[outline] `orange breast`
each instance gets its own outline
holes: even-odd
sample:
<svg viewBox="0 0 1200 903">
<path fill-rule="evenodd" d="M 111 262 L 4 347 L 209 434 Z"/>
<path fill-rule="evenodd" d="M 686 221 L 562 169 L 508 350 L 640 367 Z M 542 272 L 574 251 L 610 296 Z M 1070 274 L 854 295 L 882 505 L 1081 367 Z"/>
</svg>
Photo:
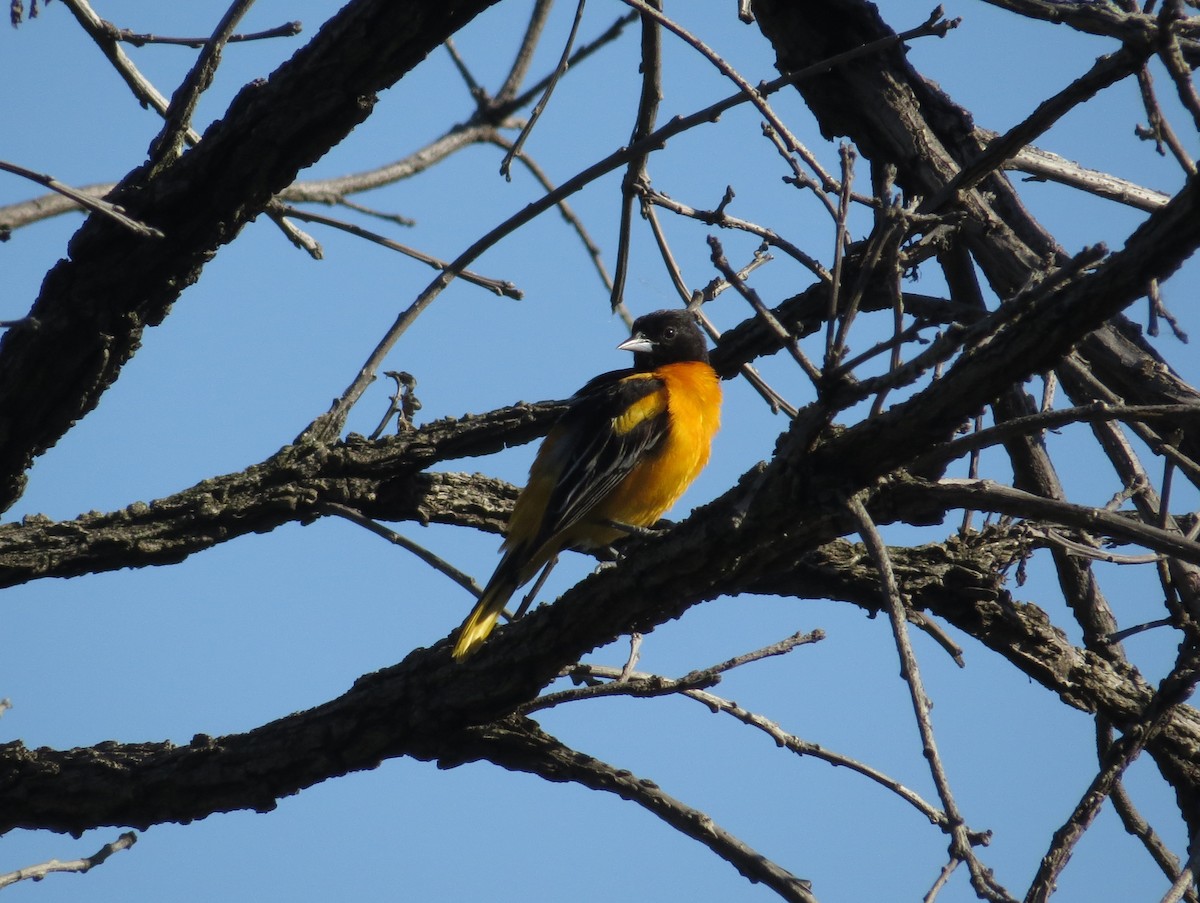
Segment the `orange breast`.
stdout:
<svg viewBox="0 0 1200 903">
<path fill-rule="evenodd" d="M 656 522 L 678 499 L 705 466 L 709 458 L 712 439 L 719 427 L 721 392 L 718 378 L 708 363 L 684 362 L 660 366 L 653 374 L 665 383 L 668 399 L 669 428 L 667 438 L 648 459 L 635 467 L 621 483 L 597 509 L 594 521 L 609 520 L 640 526 L 648 526 Z"/>
</svg>

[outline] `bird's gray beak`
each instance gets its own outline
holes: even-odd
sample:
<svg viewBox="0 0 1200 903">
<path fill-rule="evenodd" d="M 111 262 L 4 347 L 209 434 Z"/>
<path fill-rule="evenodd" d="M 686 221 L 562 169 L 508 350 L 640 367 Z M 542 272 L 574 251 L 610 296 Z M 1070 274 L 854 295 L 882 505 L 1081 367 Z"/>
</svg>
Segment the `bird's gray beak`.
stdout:
<svg viewBox="0 0 1200 903">
<path fill-rule="evenodd" d="M 617 350 L 636 352 L 649 352 L 654 348 L 654 343 L 642 334 L 638 333 L 616 346 Z"/>
</svg>

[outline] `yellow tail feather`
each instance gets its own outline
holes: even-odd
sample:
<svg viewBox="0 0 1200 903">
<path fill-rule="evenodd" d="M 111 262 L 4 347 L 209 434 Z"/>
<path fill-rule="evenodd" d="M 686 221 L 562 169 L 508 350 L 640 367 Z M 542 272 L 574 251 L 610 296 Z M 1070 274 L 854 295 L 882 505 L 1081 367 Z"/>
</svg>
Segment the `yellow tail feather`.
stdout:
<svg viewBox="0 0 1200 903">
<path fill-rule="evenodd" d="M 460 633 L 452 653 L 454 659 L 461 662 L 475 652 L 483 643 L 493 630 L 508 600 L 516 588 L 515 584 L 506 583 L 502 585 L 488 587 L 483 594 L 475 607 L 460 629 Z"/>
</svg>

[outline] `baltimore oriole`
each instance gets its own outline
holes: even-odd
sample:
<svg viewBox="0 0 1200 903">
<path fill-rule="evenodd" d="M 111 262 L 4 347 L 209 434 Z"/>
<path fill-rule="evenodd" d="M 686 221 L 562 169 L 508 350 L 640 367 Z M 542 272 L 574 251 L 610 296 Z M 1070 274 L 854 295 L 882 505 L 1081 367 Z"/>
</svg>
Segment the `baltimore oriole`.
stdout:
<svg viewBox="0 0 1200 903">
<path fill-rule="evenodd" d="M 709 364 L 704 336 L 690 311 L 676 310 L 652 312 L 634 321 L 632 337 L 616 347 L 634 353 L 634 368 L 607 372 L 591 380 L 571 398 L 568 408 L 542 443 L 510 518 L 502 559 L 461 631 L 453 651 L 454 658 L 461 661 L 478 649 L 491 632 L 510 597 L 566 548 L 602 549 L 624 535 L 654 524 L 678 499 L 707 463 L 712 439 L 719 426 L 721 392 L 717 375 Z"/>
</svg>

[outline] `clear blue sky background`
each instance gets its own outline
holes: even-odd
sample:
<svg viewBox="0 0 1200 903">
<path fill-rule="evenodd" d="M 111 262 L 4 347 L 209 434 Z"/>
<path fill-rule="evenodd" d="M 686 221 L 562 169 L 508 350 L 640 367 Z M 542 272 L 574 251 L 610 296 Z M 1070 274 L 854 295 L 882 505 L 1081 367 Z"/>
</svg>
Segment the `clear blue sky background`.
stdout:
<svg viewBox="0 0 1200 903">
<path fill-rule="evenodd" d="M 447 634 L 471 606 L 464 591 L 367 532 L 342 522 L 326 521 L 226 543 L 176 566 L 30 584 L 4 594 L 0 689 L 16 706 L 0 720 L 0 739 L 59 747 L 237 733 L 341 694 L 353 680 Z M 770 900 L 773 895 L 630 803 L 478 764 L 449 771 L 403 759 L 304 791 L 267 815 L 238 813 L 146 830 L 135 847 L 86 876 L 60 875 L 9 889 L 12 901 L 500 900 Z M 366 242 L 312 226 L 326 253 L 319 263 L 293 249 L 265 218 L 217 256 L 88 417 L 35 464 L 27 494 L 9 516 L 38 512 L 57 519 L 154 499 L 267 458 L 340 394 L 389 324 L 434 272 Z M 770 740 L 684 699 L 584 702 L 542 715 L 543 725 L 570 744 L 655 781 L 813 884 L 822 901 L 918 900 L 936 878 L 948 841 L 901 800 L 852 773 L 780 751 Z M 424 420 L 568 394 L 597 372 L 627 363 L 613 347 L 625 335 L 580 244 L 558 216 L 550 213 L 485 255 L 472 269 L 517 283 L 525 300 L 500 299 L 466 283 L 453 284 L 398 345 L 387 365 L 417 375 Z M 705 604 L 647 637 L 641 667 L 673 676 L 819 626 L 826 641 L 731 674 L 718 690 L 806 739 L 875 765 L 935 802 L 887 623 L 843 604 L 749 597 Z M 996 832 L 982 858 L 1013 893 L 1023 893 L 1047 845 L 1095 772 L 1093 725 L 969 640 L 964 671 L 921 635 L 916 640 L 949 773 L 971 828 Z M 78 185 L 117 179 L 141 161 L 159 122 L 139 106 L 63 6 L 53 2 L 37 20 L 0 32 L 0 157 Z M 915 42 L 912 60 L 989 128 L 1005 130 L 1116 45 L 957 0 L 946 11 L 965 20 L 947 39 Z M 830 260 L 834 231 L 814 200 L 781 184 L 786 169 L 742 108 L 680 139 L 650 163 L 655 186 L 692 206 L 714 208 L 728 183 L 738 192 L 731 213 L 772 227 L 819 258 Z M 419 221 L 413 230 L 363 223 L 447 259 L 541 192 L 518 165 L 511 185 L 499 177 L 497 149 L 477 146 L 420 177 L 359 199 Z M 559 183 L 628 140 L 638 88 L 636 30 L 565 78 L 526 148 Z M 332 176 L 376 166 L 410 153 L 471 113 L 472 101 L 443 50 L 384 96 L 374 116 L 303 177 Z M 1039 144 L 1075 160 L 1171 192 L 1182 182 L 1176 167 L 1132 135 L 1144 115 L 1131 82 L 1070 115 Z M 1061 900 L 1159 899 L 1167 884 L 1107 807 L 1062 876 Z M 230 47 L 196 124 L 217 119 L 242 83 L 268 74 L 340 6 L 311 0 L 259 0 L 241 30 L 303 20 L 302 37 Z M 732 383 L 712 464 L 674 512 L 678 516 L 721 492 L 770 450 L 783 424 L 742 383 Z M 1031 182 L 1022 196 L 1069 252 L 1102 240 L 1117 248 L 1143 214 Z M 19 231 L 0 251 L 0 319 L 22 316 L 80 220 L 75 214 Z M 774 76 L 772 52 L 755 27 L 738 23 L 733 1 L 694 0 L 668 9 L 754 82 Z M 531 3 L 508 0 L 454 38 L 479 81 L 494 90 L 511 61 Z M 732 86 L 669 35 L 662 122 L 731 94 Z M 97 13 L 133 31 L 206 35 L 224 4 L 158 4 L 97 0 Z M 16 832 L 0 841 L 0 871 L 88 854 L 120 832 L 106 828 L 81 838 Z M 1103 462 L 1088 457 L 1085 433 L 1051 436 L 1075 499 L 1102 505 L 1119 487 Z M 634 314 L 678 303 L 644 226 L 639 222 L 626 298 Z M 483 580 L 495 564 L 496 537 L 445 528 L 399 528 Z M 1178 854 L 1186 847 L 1169 795 L 1144 757 L 1127 776 L 1135 800 Z M 1122 624 L 1160 615 L 1152 573 L 1101 568 Z M 571 200 L 613 265 L 618 207 L 618 174 Z M 154 46 L 128 51 L 146 75 L 168 96 L 192 62 L 191 50 Z M 697 287 L 713 277 L 702 226 L 667 219 L 685 277 Z M 773 105 L 831 171 L 838 159 L 797 97 L 781 93 Z M 1152 679 L 1169 668 L 1177 637 L 1161 630 L 1128 641 L 1128 653 Z M 755 286 L 772 304 L 810 284 L 805 272 L 782 258 L 755 274 Z M 1166 301 L 1194 336 L 1200 269 L 1193 263 L 1165 289 Z M 1044 604 L 1059 624 L 1069 626 L 1045 561 L 1035 559 L 1019 598 Z M 526 448 L 452 466 L 522 481 L 532 451 Z M 783 359 L 763 362 L 768 379 L 795 404 L 812 399 L 803 374 Z M 533 69 L 536 78 L 556 61 L 572 12 L 562 3 Z M 357 408 L 350 429 L 368 433 L 386 407 L 388 387 L 379 383 Z M 887 0 L 881 12 L 899 30 L 925 19 L 925 5 Z M 1191 350 L 1166 337 L 1159 345 L 1187 379 L 1200 380 Z M 594 37 L 624 6 L 593 1 L 580 37 Z M 723 329 L 748 315 L 740 300 L 724 296 L 709 312 Z M 578 557 L 560 567 L 546 598 L 587 574 L 591 563 Z M 38 194 L 36 186 L 0 175 L 0 205 Z M 746 261 L 756 242 L 723 233 L 730 259 Z M 887 327 L 863 320 L 851 343 L 864 349 Z M 946 527 L 890 535 L 905 544 L 945 536 Z M 961 873 L 939 899 L 974 899 Z M 941 290 L 934 267 L 925 268 L 916 290 Z M 620 664 L 621 645 L 593 654 L 596 662 Z"/>
</svg>

